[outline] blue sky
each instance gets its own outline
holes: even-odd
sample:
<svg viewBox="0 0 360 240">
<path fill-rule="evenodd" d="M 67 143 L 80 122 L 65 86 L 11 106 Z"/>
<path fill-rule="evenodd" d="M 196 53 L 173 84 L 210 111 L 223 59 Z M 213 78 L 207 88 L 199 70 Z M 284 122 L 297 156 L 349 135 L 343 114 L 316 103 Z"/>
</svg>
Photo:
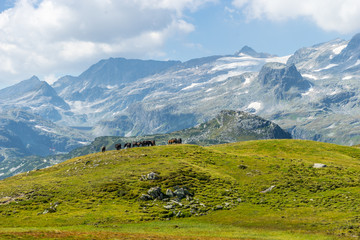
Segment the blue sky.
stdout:
<svg viewBox="0 0 360 240">
<path fill-rule="evenodd" d="M 247 20 L 246 15 L 239 11 L 234 9 L 234 14 L 228 11 L 232 8 L 231 1 L 222 1 L 216 4 L 208 4 L 204 7 L 193 13 L 187 13 L 196 29 L 185 37 L 177 41 L 169 41 L 165 49 L 171 57 L 183 60 L 191 58 L 212 55 L 232 54 L 240 49 L 245 45 L 249 46 L 259 52 L 265 52 L 282 56 L 292 54 L 301 47 L 307 47 L 338 38 L 349 40 L 358 30 L 345 33 L 333 30 L 329 31 L 321 28 L 308 18 L 302 16 L 295 19 L 288 19 L 284 21 L 272 21 L 268 19 L 259 19 Z M 191 44 L 195 45 L 192 49 L 187 46 Z"/>
<path fill-rule="evenodd" d="M 91 65 L 104 58 L 115 57 L 166 60 L 179 60 L 184 61 L 199 57 L 232 54 L 247 45 L 259 52 L 266 52 L 282 56 L 294 53 L 297 49 L 338 38 L 349 40 L 352 36 L 360 31 L 360 0 L 225 0 L 75 0 L 0 0 L 0 89 L 36 75 L 42 80 L 52 82 L 64 75 L 78 75 Z"/>
<path fill-rule="evenodd" d="M 0 0 L 0 11 L 3 11 L 9 8 L 14 6 L 14 2 L 10 0 Z"/>
</svg>

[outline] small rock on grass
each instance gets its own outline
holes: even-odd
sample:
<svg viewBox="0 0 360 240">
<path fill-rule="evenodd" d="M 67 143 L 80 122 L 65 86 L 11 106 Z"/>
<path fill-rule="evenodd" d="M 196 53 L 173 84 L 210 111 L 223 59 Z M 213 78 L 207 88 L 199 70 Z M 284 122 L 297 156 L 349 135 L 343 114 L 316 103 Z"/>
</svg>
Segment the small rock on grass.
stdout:
<svg viewBox="0 0 360 240">
<path fill-rule="evenodd" d="M 260 192 L 262 193 L 266 193 L 272 191 L 273 188 L 275 188 L 275 185 L 273 185 L 271 186 L 267 189 L 263 191 Z"/>
<path fill-rule="evenodd" d="M 313 168 L 322 168 L 327 167 L 327 165 L 320 163 L 314 163 Z"/>
</svg>

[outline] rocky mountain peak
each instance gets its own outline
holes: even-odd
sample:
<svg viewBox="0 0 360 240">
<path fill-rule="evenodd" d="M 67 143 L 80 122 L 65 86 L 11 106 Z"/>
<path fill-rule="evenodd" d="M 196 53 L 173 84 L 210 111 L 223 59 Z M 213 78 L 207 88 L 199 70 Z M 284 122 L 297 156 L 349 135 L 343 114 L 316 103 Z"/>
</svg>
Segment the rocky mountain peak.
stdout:
<svg viewBox="0 0 360 240">
<path fill-rule="evenodd" d="M 0 90 L 0 99 L 9 100 L 16 98 L 17 98 L 26 94 L 29 92 L 33 91 L 38 88 L 41 84 L 42 83 L 37 76 L 32 76 L 30 79 L 24 80 L 12 86 Z"/>
<path fill-rule="evenodd" d="M 360 33 L 359 33 L 355 35 L 354 35 L 350 41 L 348 45 L 344 50 L 346 49 L 347 50 L 360 50 Z"/>
<path fill-rule="evenodd" d="M 0 108 L 5 109 L 10 109 L 14 108 L 21 109 L 40 115 L 49 120 L 56 121 L 62 118 L 61 114 L 58 112 L 59 110 L 66 111 L 70 110 L 70 106 L 61 98 L 57 94 L 55 90 L 46 82 L 40 80 L 38 77 L 34 76 L 29 79 L 24 80 L 10 87 L 0 90 Z"/>
<path fill-rule="evenodd" d="M 246 55 L 257 58 L 265 58 L 271 57 L 275 56 L 267 53 L 259 53 L 255 51 L 255 50 L 250 47 L 246 45 L 240 50 L 234 54 L 238 56 L 243 54 Z"/>
<path fill-rule="evenodd" d="M 136 80 L 165 70 L 171 67 L 180 63 L 180 61 L 166 61 L 144 60 L 135 59 L 115 58 L 111 58 L 102 60 L 97 63 L 93 65 L 87 70 L 79 76 L 80 79 L 85 80 L 90 83 L 90 86 L 109 85 L 119 85 L 131 82 Z"/>
<path fill-rule="evenodd" d="M 345 63 L 349 61 L 352 62 L 356 62 L 360 57 L 360 33 L 359 33 L 352 37 L 347 46 L 341 51 L 341 53 L 336 56 L 332 59 L 332 63 Z"/>
<path fill-rule="evenodd" d="M 40 82 L 40 79 L 36 75 L 33 75 L 31 78 L 27 80 L 27 81 Z M 26 80 L 25 81 L 26 81 Z"/>
<path fill-rule="evenodd" d="M 264 65 L 259 74 L 259 80 L 261 84 L 267 88 L 274 89 L 275 94 L 278 99 L 291 99 L 295 97 L 300 97 L 302 92 L 306 91 L 311 87 L 311 83 L 303 78 L 299 72 L 294 64 L 287 65 L 280 63 L 269 63 Z"/>
<path fill-rule="evenodd" d="M 246 45 L 241 49 L 241 50 L 236 53 L 236 55 L 238 55 L 242 53 L 243 54 L 249 55 L 251 56 L 259 54 L 256 51 L 250 47 Z"/>
</svg>

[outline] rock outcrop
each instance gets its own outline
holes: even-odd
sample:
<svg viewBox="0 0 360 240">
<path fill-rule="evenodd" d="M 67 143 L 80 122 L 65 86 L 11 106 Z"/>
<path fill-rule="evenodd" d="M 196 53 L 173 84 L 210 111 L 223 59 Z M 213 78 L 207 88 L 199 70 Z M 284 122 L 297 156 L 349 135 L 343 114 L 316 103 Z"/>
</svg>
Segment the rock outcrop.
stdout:
<svg viewBox="0 0 360 240">
<path fill-rule="evenodd" d="M 301 75 L 294 64 L 290 65 L 287 65 L 279 63 L 269 63 L 264 65 L 259 74 L 259 80 L 263 86 L 269 90 L 273 91 L 275 95 L 278 99 L 282 99 L 287 100 L 297 97 L 301 97 L 301 93 L 305 92 L 311 87 L 311 83 L 307 80 L 303 79 Z"/>
<path fill-rule="evenodd" d="M 248 140 L 271 139 L 291 139 L 291 134 L 285 131 L 276 124 L 255 115 L 241 111 L 223 110 L 213 119 L 190 129 L 185 130 L 184 135 L 191 135 L 187 138 L 184 137 L 186 143 L 197 143 L 202 142 L 215 144 L 216 143 L 227 143 Z"/>
</svg>

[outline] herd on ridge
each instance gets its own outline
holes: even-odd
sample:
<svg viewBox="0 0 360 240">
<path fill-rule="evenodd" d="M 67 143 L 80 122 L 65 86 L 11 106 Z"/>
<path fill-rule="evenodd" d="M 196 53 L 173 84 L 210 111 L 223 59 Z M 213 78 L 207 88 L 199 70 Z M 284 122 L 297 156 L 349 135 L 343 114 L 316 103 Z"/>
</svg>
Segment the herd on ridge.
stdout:
<svg viewBox="0 0 360 240">
<path fill-rule="evenodd" d="M 153 146 L 155 146 L 155 140 L 143 140 L 145 141 L 134 142 L 130 143 L 130 142 L 124 144 L 123 148 L 125 149 L 135 147 Z M 168 139 L 168 144 L 180 144 L 182 143 L 182 139 L 180 138 L 173 138 L 169 140 Z M 115 149 L 118 150 L 122 149 L 122 145 L 121 143 L 117 143 L 116 145 L 115 143 Z M 101 148 L 101 152 L 105 152 L 106 150 L 106 146 L 102 146 Z"/>
</svg>

